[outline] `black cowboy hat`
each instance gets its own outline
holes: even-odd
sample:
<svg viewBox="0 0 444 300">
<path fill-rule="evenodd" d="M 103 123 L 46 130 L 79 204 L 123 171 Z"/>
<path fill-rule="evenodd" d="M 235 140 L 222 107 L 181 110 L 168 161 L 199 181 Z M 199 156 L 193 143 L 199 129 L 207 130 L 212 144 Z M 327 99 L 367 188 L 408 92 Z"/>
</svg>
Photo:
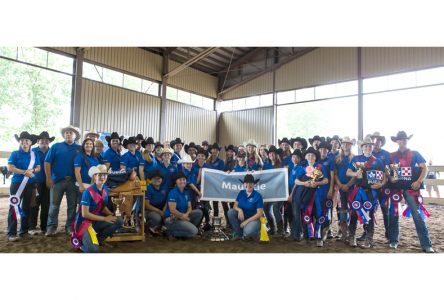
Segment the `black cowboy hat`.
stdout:
<svg viewBox="0 0 444 300">
<path fill-rule="evenodd" d="M 194 142 L 190 142 L 190 143 L 185 145 L 184 148 L 185 148 L 185 152 L 188 153 L 188 151 L 191 147 L 192 148 L 196 149 L 196 151 L 200 148 L 198 144 L 197 146 Z"/>
<path fill-rule="evenodd" d="M 214 142 L 211 146 L 210 145 L 208 150 L 210 151 L 212 151 L 210 150 L 214 148 L 219 150 L 220 151 L 221 150 L 221 146 L 219 144 L 215 143 Z"/>
<path fill-rule="evenodd" d="M 163 148 L 164 147 L 162 143 L 158 142 L 156 142 L 154 148 L 155 149 L 159 147 Z"/>
<path fill-rule="evenodd" d="M 325 141 L 321 141 L 320 145 L 319 143 L 318 149 L 324 148 L 328 150 L 329 152 L 331 149 L 331 144 L 324 140 Z"/>
<path fill-rule="evenodd" d="M 279 151 L 278 150 L 276 146 L 272 145 L 271 144 L 270 148 L 269 148 L 267 153 L 269 154 L 269 153 L 273 152 L 277 154 L 278 154 Z"/>
<path fill-rule="evenodd" d="M 137 146 L 137 141 L 135 137 L 131 136 L 133 137 L 129 137 L 129 138 L 124 140 L 123 143 L 123 147 L 126 148 L 128 148 L 126 147 L 130 144 L 136 144 Z"/>
<path fill-rule="evenodd" d="M 155 144 L 154 139 L 152 137 L 148 137 L 147 139 L 141 142 L 141 145 L 144 149 L 147 145 L 151 144 Z"/>
<path fill-rule="evenodd" d="M 299 157 L 301 159 L 299 160 L 304 160 L 304 156 L 301 150 L 299 149 L 295 149 L 292 154 L 293 155 L 295 155 Z"/>
<path fill-rule="evenodd" d="M 243 181 L 239 179 L 240 182 L 245 183 L 252 183 L 257 184 L 259 181 L 259 179 L 257 179 L 255 180 L 253 175 L 252 174 L 248 174 L 244 177 Z"/>
<path fill-rule="evenodd" d="M 136 134 L 138 135 L 134 138 L 137 140 L 144 140 L 144 139 L 143 135 L 139 133 L 140 134 Z"/>
<path fill-rule="evenodd" d="M 26 131 L 24 131 L 19 134 L 21 135 L 14 134 L 15 138 L 18 142 L 22 139 L 26 139 L 30 140 L 32 145 L 34 145 L 37 141 L 37 136 L 33 134 L 30 134 Z"/>
<path fill-rule="evenodd" d="M 278 140 L 278 145 L 282 144 L 283 143 L 287 143 L 289 146 L 291 142 L 290 141 L 288 138 L 284 137 L 282 140 Z"/>
<path fill-rule="evenodd" d="M 338 135 L 334 135 L 331 137 L 327 137 L 327 143 L 331 144 L 331 141 L 335 140 L 338 141 L 339 144 L 341 144 L 341 139 Z"/>
<path fill-rule="evenodd" d="M 313 142 L 317 140 L 322 141 L 320 142 L 325 141 L 325 138 L 323 137 L 318 136 L 320 135 L 316 135 L 312 138 L 309 138 L 309 142 L 312 146 L 313 144 Z"/>
<path fill-rule="evenodd" d="M 121 143 L 123 139 L 123 136 L 119 136 L 117 132 L 114 132 L 110 135 L 112 136 L 106 136 L 105 139 L 109 144 L 111 140 L 114 139 L 119 139 Z"/>
<path fill-rule="evenodd" d="M 49 137 L 49 133 L 46 131 L 44 131 L 40 133 L 41 134 L 37 136 L 38 141 L 39 140 L 41 139 L 45 139 L 49 140 L 49 143 L 53 142 L 55 138 L 56 137 Z"/>
<path fill-rule="evenodd" d="M 172 177 L 172 182 L 175 186 L 177 180 L 181 178 L 185 178 L 185 179 L 187 178 L 183 172 L 181 171 L 174 173 Z"/>
<path fill-rule="evenodd" d="M 233 146 L 235 145 L 230 144 L 230 145 L 224 147 L 226 152 L 230 150 L 234 152 L 236 155 L 237 153 L 237 147 Z"/>
<path fill-rule="evenodd" d="M 407 136 L 406 132 L 404 131 L 399 131 L 396 136 L 391 136 L 391 140 L 394 142 L 398 141 L 396 140 L 404 139 L 408 140 L 414 135 Z"/>
<path fill-rule="evenodd" d="M 174 147 L 174 145 L 178 144 L 182 144 L 183 147 L 184 143 L 185 142 L 181 142 L 183 141 L 179 138 L 177 138 L 175 139 L 170 142 L 170 146 L 173 147 Z"/>
<path fill-rule="evenodd" d="M 209 142 L 205 140 L 203 141 L 202 141 L 201 145 L 204 146 L 209 146 Z"/>
<path fill-rule="evenodd" d="M 308 144 L 306 139 L 305 138 L 297 137 L 293 139 L 292 140 L 292 146 L 293 146 L 295 142 L 300 142 L 302 144 L 302 148 L 305 149 L 307 148 Z"/>
<path fill-rule="evenodd" d="M 243 158 L 241 157 L 245 158 L 246 156 L 246 152 L 241 152 L 237 154 L 237 158 Z"/>
<path fill-rule="evenodd" d="M 162 178 L 163 181 L 164 177 L 161 172 L 157 169 L 155 170 L 148 175 L 148 177 L 151 181 L 152 178 L 158 177 Z"/>
<path fill-rule="evenodd" d="M 209 155 L 209 154 L 207 150 L 204 150 L 204 149 L 200 147 L 197 152 L 197 156 L 199 154 L 204 154 L 207 159 Z"/>
<path fill-rule="evenodd" d="M 314 154 L 316 157 L 316 161 L 319 160 L 320 156 L 320 155 L 319 151 L 314 149 L 313 147 L 309 147 L 306 151 L 304 151 L 303 155 L 304 159 L 306 155 L 310 153 Z"/>
</svg>

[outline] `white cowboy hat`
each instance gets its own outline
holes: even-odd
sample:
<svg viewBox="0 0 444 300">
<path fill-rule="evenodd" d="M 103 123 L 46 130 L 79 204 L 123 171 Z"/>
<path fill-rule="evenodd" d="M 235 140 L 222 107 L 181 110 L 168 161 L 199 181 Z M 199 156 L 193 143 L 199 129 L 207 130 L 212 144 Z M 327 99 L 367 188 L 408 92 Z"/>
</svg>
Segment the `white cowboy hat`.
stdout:
<svg viewBox="0 0 444 300">
<path fill-rule="evenodd" d="M 106 166 L 102 164 L 103 165 L 99 165 L 91 167 L 88 171 L 88 175 L 92 178 L 95 174 L 108 174 L 108 172 Z"/>
<path fill-rule="evenodd" d="M 167 148 L 163 148 L 163 150 L 161 154 L 161 156 L 164 154 L 168 153 L 168 154 L 172 155 L 173 151 L 171 151 L 171 150 Z"/>
<path fill-rule="evenodd" d="M 350 137 L 346 136 L 342 138 L 341 142 L 342 144 L 344 143 L 348 143 L 354 145 L 355 145 L 356 141 L 355 139 L 351 139 Z"/>
<path fill-rule="evenodd" d="M 358 140 L 357 144 L 361 147 L 368 144 L 374 145 L 371 135 L 367 135 L 362 141 L 360 140 Z"/>
<path fill-rule="evenodd" d="M 95 138 L 99 138 L 99 136 L 100 136 L 95 129 L 91 129 L 90 131 L 85 134 L 85 137 L 89 135 L 93 135 L 97 137 Z"/>
<path fill-rule="evenodd" d="M 381 139 L 382 143 L 382 146 L 384 146 L 386 142 L 386 138 L 379 133 L 381 132 L 374 132 L 371 136 L 372 139 L 378 138 Z"/>
<path fill-rule="evenodd" d="M 194 162 L 189 155 L 187 155 L 185 156 L 176 162 L 179 164 L 188 163 L 194 163 Z"/>
<path fill-rule="evenodd" d="M 250 139 L 245 145 L 245 147 L 249 146 L 250 145 L 256 147 L 257 147 L 257 143 L 254 139 Z"/>
<path fill-rule="evenodd" d="M 80 129 L 71 125 L 68 126 L 61 129 L 61 131 L 62 137 L 66 131 L 72 131 L 76 133 L 76 137 L 75 139 L 76 141 L 80 139 Z"/>
</svg>

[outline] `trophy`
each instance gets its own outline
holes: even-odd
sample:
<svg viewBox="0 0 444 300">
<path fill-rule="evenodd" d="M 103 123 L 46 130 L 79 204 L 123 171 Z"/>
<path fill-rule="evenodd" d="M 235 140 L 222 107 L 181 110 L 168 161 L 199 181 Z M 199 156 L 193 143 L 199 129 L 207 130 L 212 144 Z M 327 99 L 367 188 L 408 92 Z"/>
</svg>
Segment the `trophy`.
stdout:
<svg viewBox="0 0 444 300">
<path fill-rule="evenodd" d="M 395 164 L 390 164 L 390 169 L 392 170 L 393 174 L 392 179 L 391 177 L 391 181 L 394 183 L 397 182 L 399 178 L 398 173 L 398 172 L 400 165 L 399 163 Z"/>
<path fill-rule="evenodd" d="M 358 179 L 362 179 L 363 177 L 362 173 L 364 168 L 364 163 L 360 162 L 355 162 L 357 163 L 353 163 L 353 165 L 357 170 L 357 172 L 361 171 L 362 172 L 358 173 L 357 177 Z"/>
<path fill-rule="evenodd" d="M 111 200 L 114 206 L 115 210 L 115 216 L 119 217 L 120 215 L 121 217 L 120 206 L 122 204 L 125 199 L 120 197 L 119 198 L 113 197 L 111 197 Z"/>
<path fill-rule="evenodd" d="M 213 217 L 213 227 L 214 229 L 211 235 L 210 241 L 224 241 L 229 240 L 228 236 L 222 231 L 221 226 L 221 217 Z"/>
<path fill-rule="evenodd" d="M 309 177 L 311 177 L 308 181 L 310 184 L 313 183 L 319 179 L 323 177 L 322 171 L 316 168 L 310 166 L 306 168 L 306 175 Z"/>
</svg>

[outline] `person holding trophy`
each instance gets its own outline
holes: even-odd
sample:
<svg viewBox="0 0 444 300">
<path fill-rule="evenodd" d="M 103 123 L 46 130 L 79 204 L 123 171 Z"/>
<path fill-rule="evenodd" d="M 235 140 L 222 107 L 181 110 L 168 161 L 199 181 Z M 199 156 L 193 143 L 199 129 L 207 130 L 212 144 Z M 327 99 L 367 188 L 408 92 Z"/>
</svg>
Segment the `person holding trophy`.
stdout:
<svg viewBox="0 0 444 300">
<path fill-rule="evenodd" d="M 408 136 L 405 131 L 401 131 L 396 134 L 398 135 L 390 137 L 392 141 L 398 144 L 399 147 L 397 151 L 390 154 L 390 181 L 388 184 L 387 196 L 389 220 L 388 230 L 389 234 L 390 248 L 397 249 L 399 241 L 399 213 L 400 215 L 399 205 L 401 198 L 404 198 L 408 208 L 402 212 L 404 216 L 412 216 L 414 221 L 416 230 L 422 250 L 427 253 L 434 253 L 425 220 L 425 216 L 430 216 L 423 204 L 420 189 L 423 181 L 427 173 L 426 161 L 420 153 L 407 148 L 407 144 L 412 135 Z"/>
<path fill-rule="evenodd" d="M 353 157 L 349 165 L 346 175 L 355 178 L 355 187 L 349 194 L 350 210 L 349 241 L 350 246 L 354 247 L 358 246 L 355 234 L 358 218 L 361 224 L 365 224 L 364 228 L 365 232 L 365 241 L 362 247 L 367 248 L 373 247 L 373 240 L 375 216 L 375 212 L 378 205 L 382 186 L 386 183 L 387 179 L 384 172 L 385 167 L 382 161 L 372 155 L 373 147 L 374 144 L 370 135 L 367 135 L 362 141 L 358 141 L 358 145 L 360 146 L 364 154 Z"/>
<path fill-rule="evenodd" d="M 108 199 L 108 194 L 107 190 L 104 186 L 108 176 L 106 165 L 98 165 L 90 168 L 88 174 L 92 179 L 92 185 L 83 192 L 81 202 L 72 224 L 72 233 L 71 242 L 73 247 L 86 253 L 97 253 L 100 245 L 102 245 L 107 237 L 112 236 L 115 231 L 122 227 L 123 223 L 122 219 L 113 215 L 107 207 Z"/>
</svg>

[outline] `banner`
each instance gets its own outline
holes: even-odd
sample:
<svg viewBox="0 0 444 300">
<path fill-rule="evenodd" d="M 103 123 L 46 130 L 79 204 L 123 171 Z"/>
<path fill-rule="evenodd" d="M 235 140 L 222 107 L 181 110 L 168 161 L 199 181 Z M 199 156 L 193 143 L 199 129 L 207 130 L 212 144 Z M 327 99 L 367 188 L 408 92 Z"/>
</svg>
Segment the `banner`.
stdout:
<svg viewBox="0 0 444 300">
<path fill-rule="evenodd" d="M 239 192 L 244 189 L 243 180 L 247 172 L 234 172 L 228 173 L 221 171 L 206 168 L 202 168 L 202 178 L 201 191 L 203 195 L 201 200 L 214 201 L 221 201 L 234 202 Z M 259 182 L 255 185 L 254 189 L 262 195 L 264 202 L 283 201 L 287 201 L 289 193 L 288 188 L 288 172 L 286 168 L 280 168 L 278 169 L 274 169 L 261 171 L 249 172 L 248 173 L 253 175 L 255 180 L 259 179 Z"/>
</svg>

